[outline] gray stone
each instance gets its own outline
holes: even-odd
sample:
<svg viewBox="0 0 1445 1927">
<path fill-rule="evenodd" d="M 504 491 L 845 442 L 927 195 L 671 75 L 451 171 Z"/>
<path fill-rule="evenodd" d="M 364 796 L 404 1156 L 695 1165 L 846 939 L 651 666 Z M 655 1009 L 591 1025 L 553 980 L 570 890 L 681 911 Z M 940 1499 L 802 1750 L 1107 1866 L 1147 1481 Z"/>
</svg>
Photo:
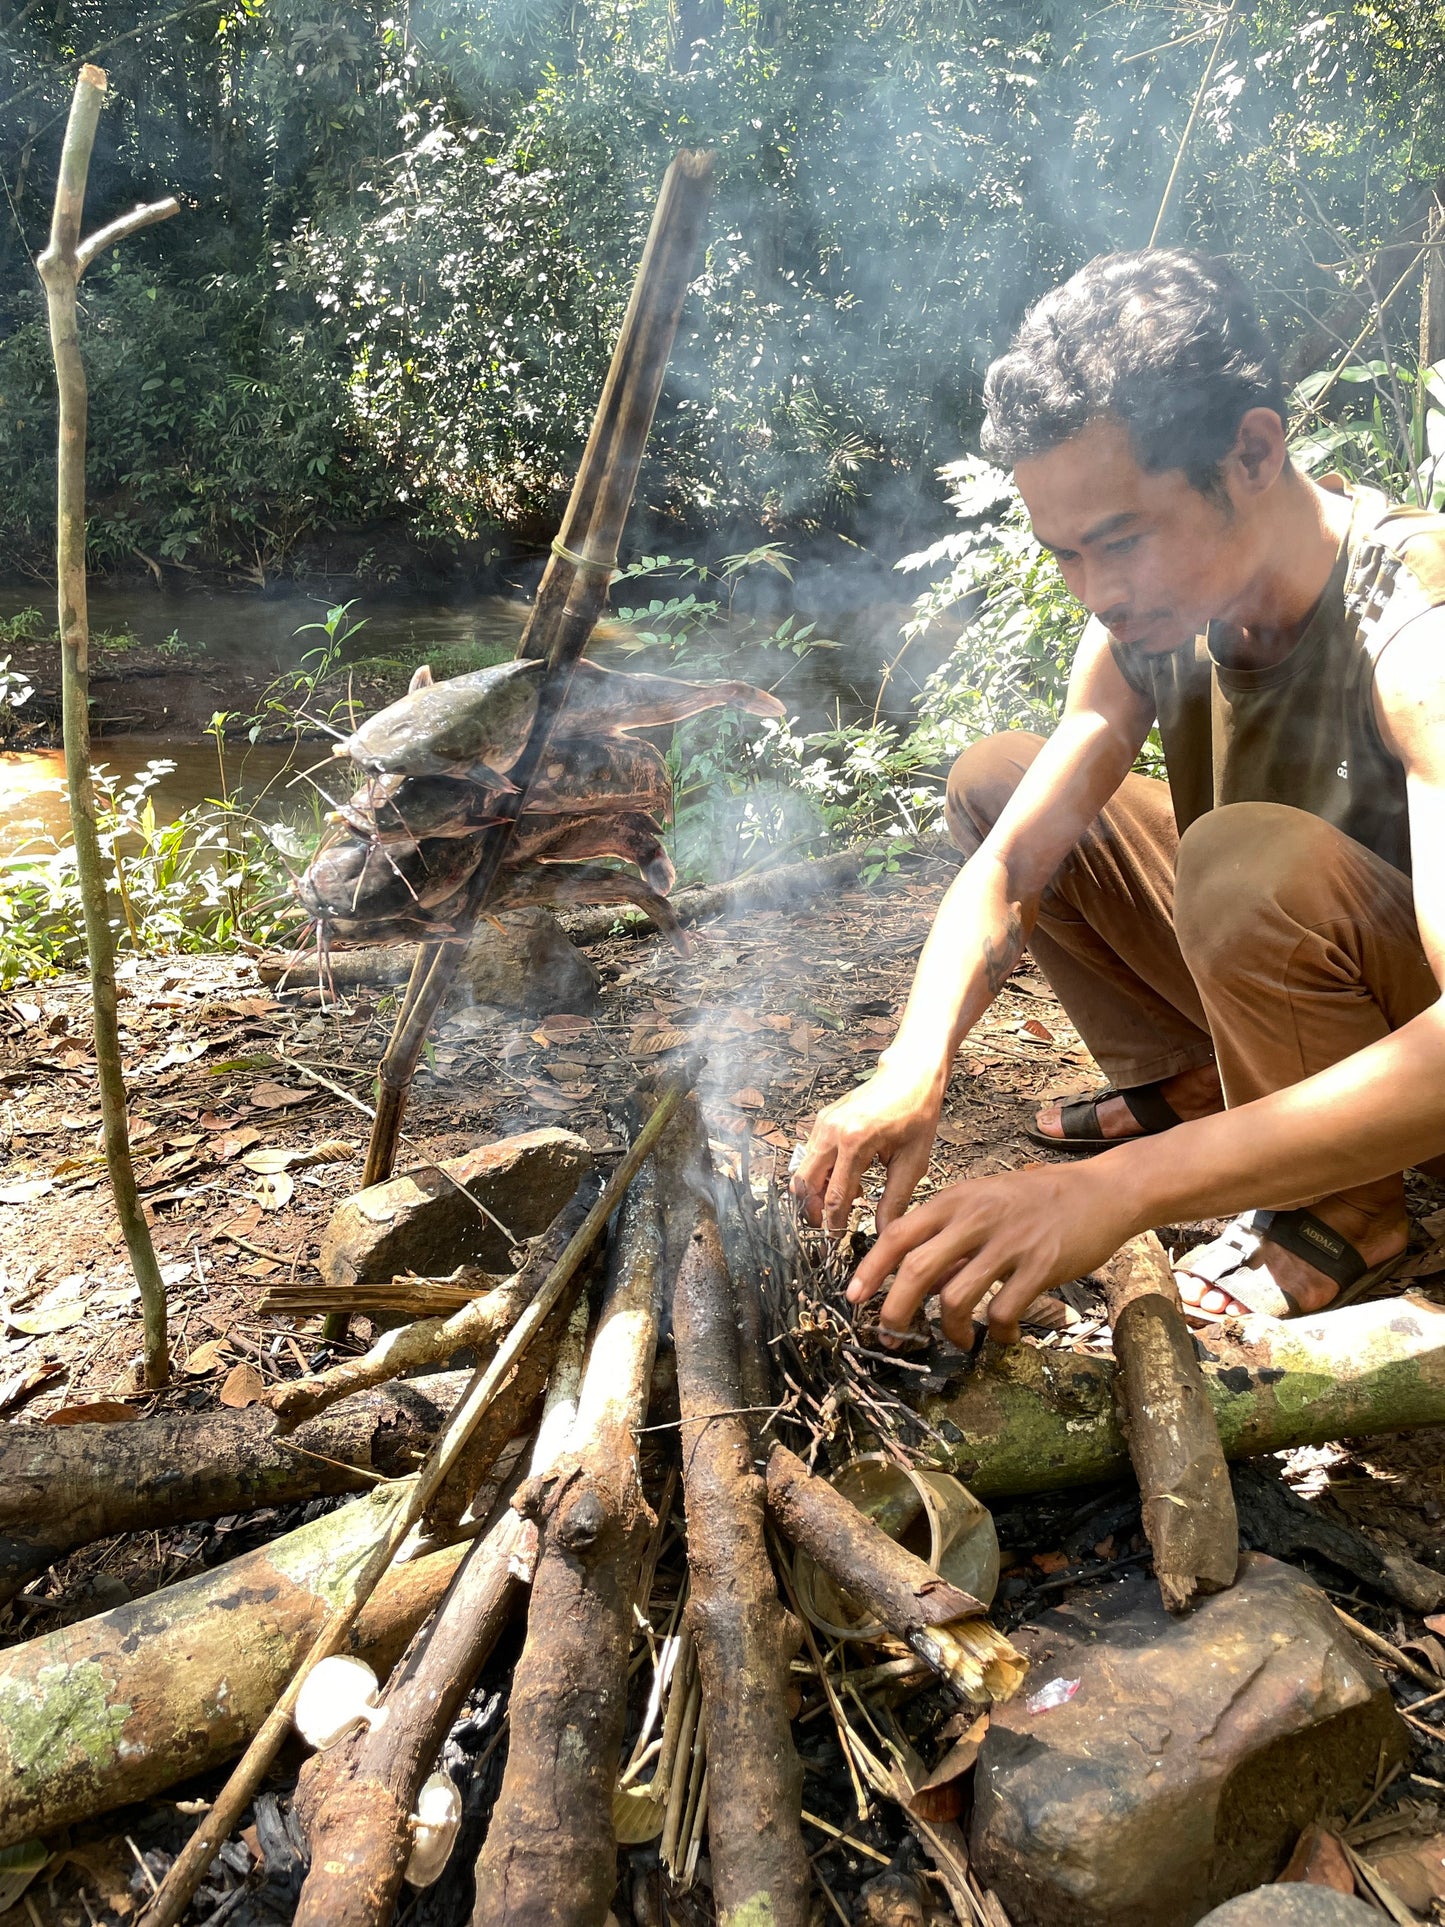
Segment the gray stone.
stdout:
<svg viewBox="0 0 1445 1927">
<path fill-rule="evenodd" d="M 527 906 L 481 916 L 465 951 L 448 998 L 448 1008 L 454 1011 L 466 1001 L 539 1015 L 560 1012 L 587 1014 L 596 1008 L 601 979 L 593 963 L 573 945 L 554 916 L 543 907 Z"/>
<path fill-rule="evenodd" d="M 1230 1900 L 1204 1917 L 1201 1927 L 1380 1927 L 1382 1915 L 1357 1899 L 1320 1886 L 1291 1884 L 1266 1886 Z"/>
<path fill-rule="evenodd" d="M 336 1208 L 323 1236 L 318 1266 L 323 1282 L 342 1293 L 353 1284 L 383 1282 L 405 1272 L 444 1277 L 464 1263 L 494 1272 L 509 1269 L 510 1234 L 520 1241 L 544 1232 L 592 1166 L 591 1152 L 581 1137 L 557 1127 L 547 1127 L 499 1140 L 440 1165 L 409 1171 L 352 1195 Z M 486 1216 L 466 1194 L 485 1207 Z"/>
<path fill-rule="evenodd" d="M 1381 1760 L 1404 1758 L 1407 1737 L 1379 1673 L 1339 1622 L 1324 1594 L 1302 1574 L 1260 1554 L 1248 1554 L 1235 1587 L 1207 1599 L 1182 1620 L 1167 1616 L 1152 1582 L 1141 1578 L 1080 1596 L 1012 1636 L 1032 1663 L 1021 1697 L 996 1708 L 978 1761 L 972 1847 L 980 1877 L 994 1886 L 1017 1927 L 1192 1927 L 1211 1906 L 1279 1875 L 1304 1824 L 1355 1803 L 1372 1784 Z"/>
</svg>

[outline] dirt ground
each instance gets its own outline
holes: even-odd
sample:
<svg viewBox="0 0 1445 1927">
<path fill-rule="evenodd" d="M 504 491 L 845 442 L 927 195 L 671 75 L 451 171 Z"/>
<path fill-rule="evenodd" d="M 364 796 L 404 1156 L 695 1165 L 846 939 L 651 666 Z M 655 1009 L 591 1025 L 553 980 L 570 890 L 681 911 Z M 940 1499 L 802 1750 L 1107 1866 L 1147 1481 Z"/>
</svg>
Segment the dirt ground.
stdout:
<svg viewBox="0 0 1445 1927">
<path fill-rule="evenodd" d="M 245 1398 L 247 1384 L 297 1376 L 325 1360 L 320 1317 L 261 1316 L 256 1302 L 267 1284 L 306 1277 L 331 1209 L 358 1184 L 374 1070 L 395 1010 L 394 991 L 365 992 L 325 1009 L 314 991 L 267 991 L 247 956 L 123 963 L 121 1012 L 139 1178 L 170 1293 L 174 1382 L 155 1395 L 140 1386 L 138 1303 L 104 1183 L 84 984 L 64 978 L 0 999 L 0 1417 L 16 1426 L 207 1408 Z M 824 902 L 701 925 L 685 958 L 660 939 L 613 938 L 589 950 L 606 979 L 598 1014 L 523 1018 L 478 1008 L 454 1011 L 436 1035 L 409 1112 L 404 1162 L 429 1162 L 537 1124 L 566 1124 L 601 1154 L 620 1141 L 607 1110 L 631 1090 L 638 1069 L 688 1045 L 705 1049 L 708 1120 L 721 1159 L 748 1143 L 754 1167 L 782 1169 L 818 1107 L 865 1076 L 888 1039 L 951 865 L 930 857 Z M 1031 1101 L 1094 1087 L 1099 1074 L 1041 978 L 1025 964 L 966 1047 L 951 1086 L 929 1184 L 1013 1167 L 1039 1155 L 1022 1134 Z M 1443 1570 L 1441 1434 L 1289 1454 L 1290 1481 L 1323 1512 L 1357 1526 L 1381 1545 Z M 27 1638 L 210 1566 L 266 1536 L 267 1522 L 253 1518 L 111 1541 L 76 1553 L 0 1611 L 0 1644 Z M 1000 1509 L 1006 1616 L 1015 1621 L 1084 1576 L 1138 1559 L 1137 1503 L 1072 1493 Z M 1417 1755 L 1363 1826 L 1389 1818 L 1401 1840 L 1445 1830 L 1445 1732 L 1416 1721 Z M 1338 1601 L 1445 1676 L 1445 1646 L 1416 1619 L 1319 1567 Z M 0 1922 L 124 1920 L 75 1870 L 40 1887 Z M 1422 1181 L 1411 1190 L 1417 1229 L 1408 1288 L 1433 1295 L 1445 1288 L 1444 1191 Z M 820 1865 L 842 1892 L 879 1868 L 837 1845 Z M 257 1152 L 297 1153 L 282 1173 Z M 367 1340 L 366 1320 L 355 1321 L 350 1350 Z"/>
</svg>

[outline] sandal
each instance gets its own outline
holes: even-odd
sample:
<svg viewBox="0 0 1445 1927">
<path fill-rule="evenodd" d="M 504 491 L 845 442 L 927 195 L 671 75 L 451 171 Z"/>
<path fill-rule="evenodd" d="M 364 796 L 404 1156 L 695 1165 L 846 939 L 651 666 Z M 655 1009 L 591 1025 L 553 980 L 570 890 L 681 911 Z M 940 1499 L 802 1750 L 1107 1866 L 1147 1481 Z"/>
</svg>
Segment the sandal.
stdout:
<svg viewBox="0 0 1445 1927">
<path fill-rule="evenodd" d="M 1098 1117 L 1099 1106 L 1110 1098 L 1121 1098 L 1140 1126 L 1143 1136 L 1159 1134 L 1184 1122 L 1162 1094 L 1161 1081 L 1123 1089 L 1109 1087 L 1093 1095 L 1065 1102 L 1061 1108 L 1062 1136 L 1056 1137 L 1045 1134 L 1037 1128 L 1037 1113 L 1034 1123 L 1025 1127 L 1027 1136 L 1036 1143 L 1052 1149 L 1095 1152 L 1133 1139 L 1106 1138 Z"/>
<path fill-rule="evenodd" d="M 1342 1307 L 1391 1274 L 1403 1262 L 1404 1251 L 1372 1267 L 1352 1244 L 1310 1210 L 1300 1208 L 1289 1210 L 1258 1210 L 1237 1216 L 1219 1237 L 1190 1252 L 1174 1269 L 1219 1289 L 1249 1311 L 1280 1320 Z M 1336 1284 L 1338 1293 L 1325 1305 L 1308 1314 L 1296 1298 L 1261 1271 L 1247 1268 L 1247 1262 L 1267 1239 L 1313 1266 Z M 1184 1303 L 1184 1316 L 1194 1324 L 1215 1324 L 1231 1314 L 1206 1311 Z"/>
</svg>

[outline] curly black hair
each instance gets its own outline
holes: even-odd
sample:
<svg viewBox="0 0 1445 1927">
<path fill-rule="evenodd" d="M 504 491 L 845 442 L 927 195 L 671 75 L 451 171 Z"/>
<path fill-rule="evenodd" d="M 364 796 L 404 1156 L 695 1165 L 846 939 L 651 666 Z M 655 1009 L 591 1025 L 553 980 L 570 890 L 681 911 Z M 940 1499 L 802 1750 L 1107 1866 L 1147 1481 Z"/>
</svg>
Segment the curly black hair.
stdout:
<svg viewBox="0 0 1445 1927">
<path fill-rule="evenodd" d="M 1008 351 L 990 365 L 985 384 L 984 453 L 1005 468 L 1059 446 L 1096 419 L 1113 419 L 1128 428 L 1140 465 L 1149 472 L 1181 468 L 1197 490 L 1218 494 L 1222 459 L 1233 445 L 1243 414 L 1258 406 L 1286 415 L 1279 363 L 1244 283 L 1223 260 L 1182 250 L 1150 250 L 1098 257 L 1031 307 Z"/>
</svg>

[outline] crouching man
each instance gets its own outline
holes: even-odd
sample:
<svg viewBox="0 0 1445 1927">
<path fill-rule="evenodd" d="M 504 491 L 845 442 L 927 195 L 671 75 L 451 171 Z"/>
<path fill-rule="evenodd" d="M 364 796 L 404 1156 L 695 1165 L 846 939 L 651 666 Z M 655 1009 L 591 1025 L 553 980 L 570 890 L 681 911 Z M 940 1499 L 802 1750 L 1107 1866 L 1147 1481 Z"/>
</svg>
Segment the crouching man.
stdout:
<svg viewBox="0 0 1445 1927">
<path fill-rule="evenodd" d="M 1099 258 L 1037 305 L 987 377 L 985 451 L 1012 470 L 1036 532 L 1087 612 L 1062 719 L 1048 740 L 1014 731 L 971 746 L 948 779 L 948 826 L 967 860 L 938 910 L 898 1032 L 871 1079 L 820 1114 L 793 1185 L 811 1219 L 840 1230 L 869 1164 L 886 1166 L 879 1239 L 849 1289 L 859 1303 L 893 1280 L 881 1313 L 885 1330 L 903 1331 L 929 1293 L 941 1293 L 944 1330 L 961 1342 L 991 1286 L 990 1330 L 1007 1341 L 1036 1294 L 1093 1268 L 1142 1228 L 1243 1213 L 1179 1267 L 1182 1298 L 1207 1314 L 1316 1312 L 1399 1256 L 1407 1240 L 1402 1171 L 1445 1150 L 1445 519 L 1330 479 L 1318 486 L 1290 465 L 1280 373 L 1245 289 L 1223 264 L 1179 251 Z M 1003 986 L 1027 944 L 1110 1082 L 1109 1090 L 1037 1113 L 1032 1136 L 1103 1155 L 967 1181 L 905 1208 L 927 1164 L 955 1052 Z M 1165 751 L 1168 786 L 1130 772 L 1156 719 Z"/>
</svg>

